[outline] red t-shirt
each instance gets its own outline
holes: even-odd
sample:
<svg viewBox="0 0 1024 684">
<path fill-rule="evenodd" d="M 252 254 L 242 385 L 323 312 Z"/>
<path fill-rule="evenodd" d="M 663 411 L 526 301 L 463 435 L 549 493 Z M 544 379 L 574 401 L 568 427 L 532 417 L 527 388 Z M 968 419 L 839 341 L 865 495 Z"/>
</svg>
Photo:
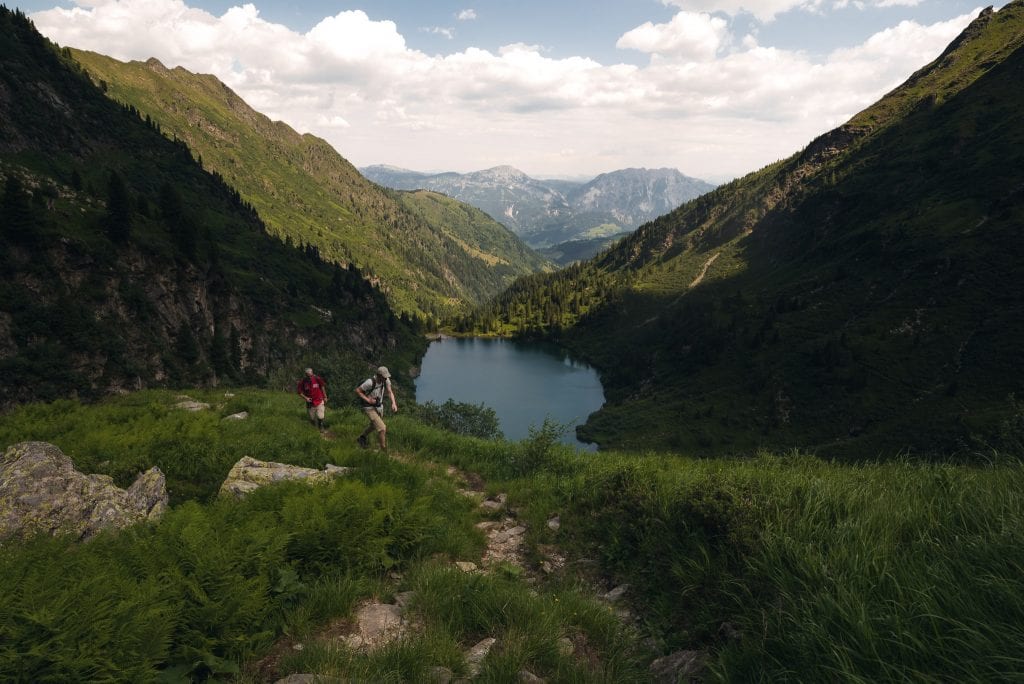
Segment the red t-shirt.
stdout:
<svg viewBox="0 0 1024 684">
<path fill-rule="evenodd" d="M 322 378 L 316 375 L 304 377 L 298 384 L 297 387 L 299 395 L 304 395 L 310 398 L 314 406 L 318 406 L 324 402 L 326 396 L 324 390 L 325 384 Z"/>
</svg>

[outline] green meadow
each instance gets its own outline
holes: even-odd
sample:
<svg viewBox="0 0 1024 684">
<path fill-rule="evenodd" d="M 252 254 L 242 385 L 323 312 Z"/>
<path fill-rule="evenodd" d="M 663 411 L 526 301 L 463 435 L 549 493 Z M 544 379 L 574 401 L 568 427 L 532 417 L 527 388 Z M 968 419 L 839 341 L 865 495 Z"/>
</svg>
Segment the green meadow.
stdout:
<svg viewBox="0 0 1024 684">
<path fill-rule="evenodd" d="M 89 405 L 68 401 L 24 406 L 0 417 L 1 444 L 46 440 L 62 448 L 83 472 L 109 474 L 122 487 L 153 464 L 166 473 L 172 508 L 160 522 L 100 536 L 84 544 L 46 537 L 4 542 L 0 559 L 0 679 L 7 681 L 266 681 L 271 660 L 275 677 L 299 671 L 362 681 L 424 681 L 438 665 L 466 677 L 465 651 L 486 636 L 499 639 L 479 674 L 480 681 L 515 681 L 524 668 L 549 681 L 649 681 L 652 658 L 681 649 L 708 651 L 711 681 L 1005 681 L 1024 677 L 1024 474 L 1017 454 L 996 454 L 984 465 L 899 462 L 838 464 L 799 452 L 714 460 L 682 455 L 576 452 L 557 443 L 559 426 L 546 424 L 518 443 L 460 435 L 437 425 L 438 412 L 400 403 L 401 413 L 389 417 L 391 458 L 354 446 L 364 419 L 350 406 L 328 412 L 332 440 L 324 440 L 306 421 L 300 400 L 286 392 L 189 390 L 190 397 L 212 404 L 210 411 L 191 413 L 175 408 L 176 392 L 150 390 Z M 477 575 L 455 569 L 453 560 L 479 562 L 486 540 L 474 524 L 495 515 L 482 512 L 438 465 L 480 475 L 487 493 L 508 492 L 508 505 L 526 527 L 526 569 L 507 564 Z M 400 641 L 368 655 L 319 637 L 369 597 L 387 601 L 413 590 L 408 608 L 420 627 Z M 278 484 L 236 501 L 215 496 L 232 463 L 244 456 L 314 467 L 330 463 L 356 469 L 331 485 Z M 622 583 L 633 619 L 621 620 L 597 594 Z M 548 575 L 534 570 L 552 544 L 567 558 L 565 568 Z M 565 638 L 583 646 L 569 654 L 558 646 Z M 251 414 L 244 422 L 222 419 L 243 409 Z M 479 407 L 463 407 L 477 424 Z M 558 531 L 545 523 L 558 514 Z"/>
</svg>

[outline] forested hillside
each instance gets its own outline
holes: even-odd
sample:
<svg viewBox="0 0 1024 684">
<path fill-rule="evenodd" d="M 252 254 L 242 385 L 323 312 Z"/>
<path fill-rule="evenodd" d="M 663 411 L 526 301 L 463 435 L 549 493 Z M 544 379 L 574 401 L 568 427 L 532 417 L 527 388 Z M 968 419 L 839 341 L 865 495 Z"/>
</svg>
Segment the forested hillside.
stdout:
<svg viewBox="0 0 1024 684">
<path fill-rule="evenodd" d="M 346 265 L 352 263 L 376 280 L 397 310 L 420 316 L 440 317 L 479 303 L 503 290 L 517 276 L 541 270 L 548 263 L 526 247 L 502 226 L 481 212 L 461 211 L 457 223 L 439 222 L 435 212 L 416 211 L 402 194 L 371 183 L 325 141 L 310 134 L 301 135 L 284 123 L 273 121 L 254 110 L 214 76 L 193 74 L 180 67 L 169 69 L 156 60 L 124 63 L 93 52 L 71 51 L 111 99 L 134 106 L 166 135 L 184 140 L 207 168 L 221 174 L 260 214 L 272 234 L 296 244 L 315 246 L 326 260 Z"/>
<path fill-rule="evenodd" d="M 352 368 L 354 373 L 388 355 L 401 373 L 423 349 L 409 322 L 395 318 L 382 295 L 354 268 L 346 269 L 324 262 L 313 245 L 299 250 L 270 235 L 255 209 L 217 175 L 203 170 L 185 143 L 169 139 L 132 107 L 114 104 L 90 81 L 70 55 L 41 37 L 23 14 L 0 8 L 0 180 L 3 184 L 0 235 L 0 404 L 78 395 L 86 397 L 156 385 L 208 384 L 227 380 L 261 382 L 280 370 L 291 378 L 302 360 Z"/>
<path fill-rule="evenodd" d="M 601 367 L 609 404 L 584 427 L 586 437 L 606 445 L 675 447 L 712 452 L 738 451 L 761 445 L 814 447 L 827 454 L 867 457 L 904 451 L 981 453 L 1007 440 L 1019 421 L 1024 333 L 1024 103 L 1019 85 L 1024 74 L 1024 6 L 1018 0 L 998 12 L 984 11 L 940 57 L 876 104 L 795 155 L 720 188 L 643 227 L 594 261 L 545 277 L 522 279 L 466 327 L 558 336 Z"/>
</svg>

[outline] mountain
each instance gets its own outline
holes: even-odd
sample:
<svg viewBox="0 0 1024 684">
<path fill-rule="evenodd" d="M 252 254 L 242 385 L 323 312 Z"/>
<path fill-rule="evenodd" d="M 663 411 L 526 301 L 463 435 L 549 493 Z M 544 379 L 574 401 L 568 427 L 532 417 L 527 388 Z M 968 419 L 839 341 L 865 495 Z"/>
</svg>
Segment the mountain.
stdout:
<svg viewBox="0 0 1024 684">
<path fill-rule="evenodd" d="M 499 220 L 533 247 L 548 247 L 562 242 L 602 238 L 633 229 L 712 189 L 713 185 L 684 175 L 674 169 L 627 169 L 603 174 L 586 183 L 563 180 L 537 180 L 510 166 L 502 166 L 466 174 L 450 173 L 429 174 L 381 165 L 360 169 L 366 177 L 385 186 L 400 189 L 428 189 L 443 193 L 477 207 Z"/>
<path fill-rule="evenodd" d="M 168 69 L 156 60 L 124 63 L 99 54 L 74 50 L 72 54 L 113 99 L 131 105 L 155 121 L 164 134 L 185 141 L 205 167 L 220 174 L 260 213 L 272 233 L 297 243 L 314 245 L 326 259 L 345 265 L 352 263 L 375 279 L 397 309 L 419 315 L 439 316 L 482 301 L 504 289 L 516 276 L 545 269 L 547 262 L 509 237 L 506 228 L 480 212 L 465 212 L 457 227 L 435 223 L 409 208 L 410 199 L 368 181 L 324 140 L 298 132 L 255 111 L 214 76 L 194 74 L 180 67 Z M 483 244 L 508 247 L 507 251 L 487 252 Z"/>
<path fill-rule="evenodd" d="M 736 452 L 764 446 L 811 448 L 831 456 L 867 458 L 896 453 L 989 453 L 997 445 L 1022 444 L 1024 416 L 1017 399 L 1024 391 L 1020 370 L 1024 361 L 1024 97 L 1019 86 L 1024 72 L 1024 5 L 1018 0 L 998 11 L 985 10 L 942 55 L 872 106 L 791 157 L 721 187 L 644 226 L 596 259 L 551 276 L 527 276 L 465 326 L 557 336 L 600 368 L 608 402 L 583 428 L 584 436 L 606 446 L 673 447 L 711 453 Z"/>
<path fill-rule="evenodd" d="M 87 398 L 144 387 L 272 381 L 279 387 L 306 363 L 314 363 L 328 375 L 355 374 L 384 359 L 402 373 L 423 350 L 423 343 L 408 322 L 395 318 L 383 296 L 357 270 L 323 262 L 313 247 L 297 249 L 268 234 L 260 216 L 221 177 L 201 168 L 183 142 L 168 139 L 133 108 L 112 103 L 69 56 L 37 33 L 25 15 L 0 7 L 0 374 L 0 405 L 78 396 Z"/>
</svg>

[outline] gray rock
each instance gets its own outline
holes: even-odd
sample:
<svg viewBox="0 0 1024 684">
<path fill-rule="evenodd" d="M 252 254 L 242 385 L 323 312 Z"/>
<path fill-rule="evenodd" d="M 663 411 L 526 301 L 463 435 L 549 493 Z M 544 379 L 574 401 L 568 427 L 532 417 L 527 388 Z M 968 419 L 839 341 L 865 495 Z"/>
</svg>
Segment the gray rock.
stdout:
<svg viewBox="0 0 1024 684">
<path fill-rule="evenodd" d="M 327 681 L 313 674 L 292 674 L 278 680 L 273 684 L 320 684 Z"/>
<path fill-rule="evenodd" d="M 683 650 L 654 660 L 650 667 L 650 671 L 656 681 L 665 684 L 675 684 L 679 682 L 695 681 L 705 667 L 707 658 L 707 652 Z"/>
<path fill-rule="evenodd" d="M 239 421 L 247 419 L 249 417 L 249 413 L 247 411 L 243 411 L 238 413 L 232 414 L 222 419 L 224 420 Z"/>
<path fill-rule="evenodd" d="M 548 528 L 554 531 L 558 531 L 560 528 L 560 516 L 556 515 L 547 521 Z"/>
<path fill-rule="evenodd" d="M 210 404 L 193 400 L 188 397 L 174 405 L 176 408 L 192 412 L 196 412 L 210 409 Z"/>
<path fill-rule="evenodd" d="M 43 442 L 23 442 L 9 447 L 0 460 L 0 539 L 17 537 L 23 538 L 39 532 L 54 534 L 70 534 L 86 540 L 106 528 L 123 528 L 143 521 L 159 519 L 167 509 L 168 499 L 164 475 L 156 466 L 140 475 L 126 491 L 116 487 L 109 475 L 85 475 L 75 470 L 72 461 L 56 446 Z"/>
<path fill-rule="evenodd" d="M 629 589 L 629 584 L 624 584 L 614 588 L 605 594 L 603 597 L 606 601 L 615 602 L 621 599 Z"/>
<path fill-rule="evenodd" d="M 545 680 L 529 671 L 529 670 L 524 669 L 519 671 L 518 676 L 518 681 L 522 684 L 544 684 Z"/>
<path fill-rule="evenodd" d="M 464 655 L 469 673 L 471 678 L 476 677 L 481 671 L 483 661 L 491 651 L 497 640 L 492 637 L 488 637 L 479 642 L 470 649 Z"/>
<path fill-rule="evenodd" d="M 221 496 L 229 495 L 240 498 L 257 488 L 265 485 L 288 480 L 302 480 L 311 483 L 323 483 L 332 481 L 336 477 L 345 475 L 353 469 L 327 465 L 324 470 L 320 470 L 272 462 L 267 462 L 244 456 L 231 469 L 219 492 Z"/>
<path fill-rule="evenodd" d="M 357 631 L 342 640 L 351 648 L 367 651 L 374 650 L 399 639 L 405 635 L 409 628 L 408 624 L 404 621 L 402 608 L 397 605 L 374 602 L 368 602 L 359 607 L 356 614 Z"/>
</svg>

